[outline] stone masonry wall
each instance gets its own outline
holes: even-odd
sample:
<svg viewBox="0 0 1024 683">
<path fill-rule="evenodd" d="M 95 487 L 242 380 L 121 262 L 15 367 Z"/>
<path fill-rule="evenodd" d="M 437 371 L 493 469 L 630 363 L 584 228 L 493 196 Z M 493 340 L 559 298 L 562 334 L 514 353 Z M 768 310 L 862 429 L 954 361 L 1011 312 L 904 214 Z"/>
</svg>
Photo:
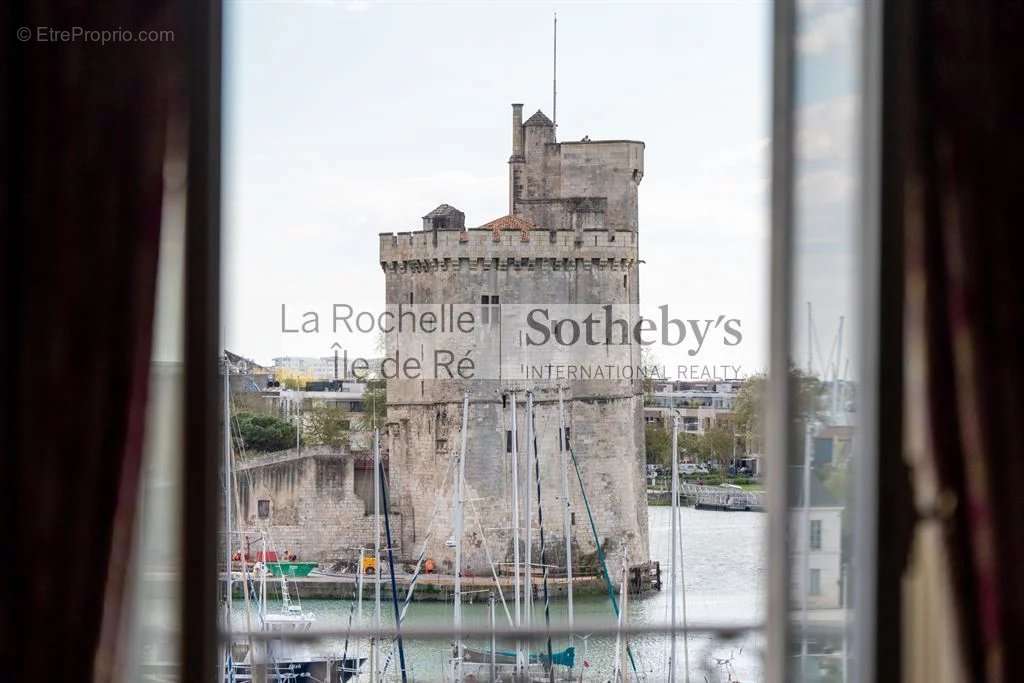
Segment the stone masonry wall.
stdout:
<svg viewBox="0 0 1024 683">
<path fill-rule="evenodd" d="M 648 560 L 646 499 L 643 475 L 643 438 L 640 396 L 575 398 L 571 390 L 565 393 L 566 421 L 600 539 L 612 567 L 619 566 L 625 554 L 631 564 Z M 407 522 L 403 548 L 417 554 L 426 541 L 427 555 L 444 568 L 454 565 L 454 550 L 445 544 L 453 533 L 454 460 L 461 440 L 461 402 L 448 404 L 389 406 L 389 419 L 395 440 L 391 468 L 402 472 L 399 503 Z M 490 572 L 487 553 L 499 564 L 512 560 L 512 459 L 506 448 L 506 430 L 511 428 L 510 408 L 498 400 L 477 399 L 470 404 L 466 475 L 464 562 L 467 571 L 479 575 Z M 547 564 L 564 565 L 562 464 L 558 448 L 558 415 L 557 392 L 550 388 L 537 391 L 535 411 Z M 596 550 L 575 468 L 568 460 L 567 471 L 575 563 L 584 565 Z M 525 395 L 518 393 L 519 504 L 524 506 L 528 456 Z M 534 528 L 533 562 L 541 562 L 535 479 L 531 489 L 530 523 Z M 522 541 L 525 545 L 525 512 L 524 508 Z"/>
<path fill-rule="evenodd" d="M 455 551 L 446 544 L 452 533 L 452 461 L 460 443 L 463 392 L 470 394 L 466 490 L 464 561 L 466 570 L 477 575 L 489 573 L 488 553 L 502 570 L 512 558 L 511 508 L 513 475 L 505 441 L 511 418 L 501 396 L 517 389 L 519 402 L 520 498 L 524 498 L 526 457 L 525 390 L 535 390 L 547 563 L 564 563 L 562 472 L 558 451 L 557 387 L 553 380 L 515 380 L 490 377 L 468 381 L 388 379 L 388 437 L 392 445 L 390 464 L 404 522 L 403 556 L 413 560 L 430 532 L 426 553 L 442 567 L 452 566 Z M 482 294 L 499 295 L 503 306 L 519 304 L 612 304 L 636 307 L 638 300 L 637 232 L 587 231 L 580 240 L 575 232 L 559 231 L 552 242 L 547 231 L 532 231 L 526 243 L 518 231 L 505 232 L 497 242 L 489 231 L 441 234 L 436 247 L 429 235 L 415 234 L 381 235 L 381 261 L 386 277 L 386 300 L 389 306 L 412 300 L 417 304 L 478 303 Z M 568 425 L 601 541 L 613 567 L 621 564 L 624 550 L 631 564 L 648 561 L 641 384 L 637 380 L 562 381 Z M 592 559 L 595 547 L 575 470 L 569 466 L 569 500 L 576 524 L 571 529 L 577 564 Z M 454 347 L 467 344 L 479 354 L 503 335 L 500 328 L 479 327 L 468 340 L 454 337 L 444 340 Z M 634 365 L 639 363 L 639 346 L 627 348 Z M 386 351 L 392 355 L 399 343 L 389 335 Z M 534 539 L 534 562 L 539 562 L 539 530 Z M 530 519 L 537 526 L 535 494 Z M 497 353 L 512 353 L 506 344 Z"/>
<path fill-rule="evenodd" d="M 373 547 L 374 517 L 366 514 L 364 500 L 355 493 L 354 455 L 315 447 L 304 448 L 301 454 L 291 451 L 251 457 L 236 466 L 241 514 L 243 525 L 256 538 L 262 529 L 268 533 L 268 546 L 281 551 L 290 550 L 302 560 L 317 561 L 353 556 L 352 547 Z M 270 504 L 270 518 L 260 519 L 258 512 L 258 500 L 268 500 Z M 257 552 L 261 549 L 254 545 L 251 552 Z M 396 516 L 392 523 L 400 526 Z"/>
</svg>

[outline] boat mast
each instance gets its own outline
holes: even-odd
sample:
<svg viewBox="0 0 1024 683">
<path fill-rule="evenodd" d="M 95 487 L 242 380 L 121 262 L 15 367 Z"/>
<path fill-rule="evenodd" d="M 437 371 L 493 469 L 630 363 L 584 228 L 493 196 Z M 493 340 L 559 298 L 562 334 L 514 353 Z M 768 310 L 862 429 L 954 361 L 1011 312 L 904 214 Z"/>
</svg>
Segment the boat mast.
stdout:
<svg viewBox="0 0 1024 683">
<path fill-rule="evenodd" d="M 622 608 L 620 614 L 620 623 L 628 626 L 628 611 L 629 585 L 628 581 L 629 571 L 628 557 L 624 551 L 623 556 L 623 573 L 622 596 Z M 626 680 L 626 666 L 625 657 L 621 657 L 619 661 L 621 662 L 621 666 L 620 670 L 624 681 Z M 630 653 L 628 641 L 624 636 L 623 641 L 626 653 Z"/>
<path fill-rule="evenodd" d="M 833 424 L 840 424 L 839 413 L 840 401 L 839 366 L 842 357 L 844 326 L 844 316 L 840 316 L 837 337 L 837 349 L 833 368 L 832 391 L 831 404 L 832 402 L 832 416 Z"/>
<path fill-rule="evenodd" d="M 568 453 L 569 447 L 566 428 L 562 387 L 559 385 L 559 417 L 560 425 L 559 440 L 561 455 L 561 477 L 563 505 L 563 530 L 565 546 L 567 589 L 567 598 L 569 641 L 570 647 L 573 643 L 573 623 L 574 617 L 572 555 L 571 546 L 571 505 L 569 497 L 568 474 Z"/>
<path fill-rule="evenodd" d="M 373 625 L 375 633 L 371 640 L 371 683 L 376 683 L 378 679 L 379 655 L 379 639 L 377 635 L 381 625 L 381 591 L 380 542 L 381 538 L 380 511 L 380 489 L 381 485 L 380 476 L 379 432 L 375 429 L 374 452 L 374 523 L 375 527 L 374 538 L 375 602 Z"/>
<path fill-rule="evenodd" d="M 622 635 L 621 630 L 626 606 L 627 580 L 627 569 L 624 555 L 623 562 L 621 588 L 620 587 L 621 605 L 621 609 L 618 609 L 616 631 L 616 637 L 614 649 L 614 661 L 613 666 L 612 681 L 616 683 L 625 679 L 625 668 L 622 653 Z"/>
<path fill-rule="evenodd" d="M 359 558 L 357 568 L 357 623 L 360 629 L 364 626 L 363 617 L 363 608 L 364 562 L 365 550 L 361 546 L 359 549 Z M 358 639 L 355 646 L 357 662 L 362 650 L 361 639 Z"/>
<path fill-rule="evenodd" d="M 232 458 L 230 474 L 230 480 L 232 496 L 237 523 L 238 532 L 240 536 L 239 551 L 242 573 L 242 581 L 245 621 L 245 625 L 248 636 L 250 663 L 254 662 L 256 650 L 252 635 L 250 592 L 250 576 L 247 557 L 248 547 L 247 536 L 244 542 L 241 533 L 243 522 L 239 497 L 237 477 L 234 467 Z"/>
<path fill-rule="evenodd" d="M 490 671 L 491 676 L 490 681 L 497 681 L 496 656 L 496 636 L 495 597 L 493 591 L 489 593 L 489 616 L 491 636 Z"/>
<path fill-rule="evenodd" d="M 809 579 L 810 566 L 809 559 L 811 466 L 813 451 L 813 431 L 812 416 L 808 412 L 805 430 L 805 451 L 803 471 L 802 494 L 803 499 L 800 549 L 802 553 L 801 573 L 802 577 L 801 624 L 801 671 L 805 670 L 808 653 L 808 639 L 807 635 L 808 615 Z"/>
<path fill-rule="evenodd" d="M 269 572 L 267 561 L 267 535 L 265 527 L 261 535 L 262 561 L 261 581 L 260 590 L 260 600 L 261 620 L 265 621 L 267 613 L 267 600 L 266 579 Z"/>
<path fill-rule="evenodd" d="M 676 631 L 676 606 L 678 561 L 677 536 L 678 510 L 678 415 L 674 415 L 673 419 L 671 449 L 671 546 L 670 565 L 671 569 L 670 580 L 670 621 L 671 625 L 670 642 L 669 675 L 669 683 L 675 683 L 676 677 L 675 671 L 676 667 L 677 638 Z"/>
<path fill-rule="evenodd" d="M 225 605 L 226 609 L 225 627 L 229 634 L 231 630 L 232 588 L 231 539 L 232 530 L 231 517 L 232 508 L 231 501 L 231 436 L 230 407 L 229 358 L 225 350 L 224 359 L 224 393 L 223 397 L 224 409 L 223 419 L 224 423 L 223 435 L 224 465 L 225 553 L 225 563 L 226 577 L 225 581 L 226 599 Z"/>
<path fill-rule="evenodd" d="M 464 477 L 467 442 L 469 395 L 464 393 L 463 406 L 461 441 L 455 489 L 454 522 L 455 544 L 455 566 L 454 589 L 455 595 L 453 621 L 457 639 L 456 644 L 455 681 L 462 681 L 463 640 L 461 635 L 462 621 L 462 543 L 464 515 Z"/>
<path fill-rule="evenodd" d="M 528 463 L 528 467 L 532 466 L 534 483 L 536 487 L 540 553 L 540 562 L 542 569 L 542 582 L 544 601 L 544 609 L 545 625 L 547 632 L 546 648 L 549 662 L 553 662 L 552 642 L 550 632 L 550 599 L 548 587 L 548 575 L 549 569 L 546 559 L 546 549 L 539 463 L 539 454 L 537 446 L 537 431 L 535 421 L 535 414 L 531 411 L 529 419 L 533 438 L 531 444 L 533 456 L 533 463 Z"/>
<path fill-rule="evenodd" d="M 520 531 L 518 483 L 520 474 L 518 462 L 517 433 L 517 406 L 516 391 L 511 391 L 511 463 L 512 505 L 513 547 L 515 625 L 518 629 L 522 623 L 521 608 L 520 561 Z M 522 641 L 516 640 L 516 666 L 517 672 L 522 664 Z"/>
<path fill-rule="evenodd" d="M 404 646 L 401 631 L 401 623 L 402 619 L 398 604 L 398 594 L 393 553 L 393 544 L 389 516 L 389 509 L 387 491 L 383 486 L 383 475 L 382 466 L 378 461 L 379 477 L 382 485 L 380 492 L 383 503 L 385 528 L 393 609 L 395 621 L 396 638 L 399 655 L 400 670 L 402 683 L 407 683 L 407 673 Z M 374 434 L 379 444 L 379 428 Z"/>
<path fill-rule="evenodd" d="M 365 548 L 359 547 L 359 558 L 357 567 L 357 622 L 361 627 L 363 619 L 362 599 L 363 595 L 364 573 L 363 569 L 365 553 Z"/>
<path fill-rule="evenodd" d="M 527 391 L 527 449 L 524 515 L 524 521 L 526 529 L 525 562 L 525 568 L 523 584 L 524 594 L 524 615 L 526 627 L 530 628 L 532 624 L 533 600 L 532 567 L 532 510 L 531 506 L 532 472 L 531 465 L 534 458 L 535 447 L 533 425 L 533 414 L 534 408 L 532 391 Z M 525 662 L 530 662 L 530 641 L 527 641 L 525 647 Z"/>
</svg>

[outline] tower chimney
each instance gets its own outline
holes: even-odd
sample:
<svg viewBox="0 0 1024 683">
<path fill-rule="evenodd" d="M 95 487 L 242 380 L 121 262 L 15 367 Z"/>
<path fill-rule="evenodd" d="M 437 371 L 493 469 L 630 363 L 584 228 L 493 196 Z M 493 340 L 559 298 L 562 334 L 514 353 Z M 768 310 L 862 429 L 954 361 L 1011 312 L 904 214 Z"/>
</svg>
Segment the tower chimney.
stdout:
<svg viewBox="0 0 1024 683">
<path fill-rule="evenodd" d="M 512 121 L 512 155 L 513 159 L 521 159 L 524 155 L 524 142 L 523 119 L 522 113 L 523 111 L 523 104 L 515 103 L 511 105 L 513 110 Z"/>
<path fill-rule="evenodd" d="M 509 160 L 509 214 L 514 215 L 520 187 L 522 171 L 525 161 L 525 130 L 523 124 L 523 105 L 515 102 L 512 106 L 512 154 Z"/>
</svg>

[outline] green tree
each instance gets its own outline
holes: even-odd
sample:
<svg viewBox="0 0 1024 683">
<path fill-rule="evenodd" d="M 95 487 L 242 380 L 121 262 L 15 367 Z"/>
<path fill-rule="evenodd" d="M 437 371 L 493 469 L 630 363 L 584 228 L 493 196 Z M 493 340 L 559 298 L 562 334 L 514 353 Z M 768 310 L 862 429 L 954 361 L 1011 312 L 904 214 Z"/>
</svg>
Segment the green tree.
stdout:
<svg viewBox="0 0 1024 683">
<path fill-rule="evenodd" d="M 718 470 L 724 471 L 732 457 L 732 433 L 719 427 L 714 427 L 701 434 L 686 432 L 679 432 L 679 449 L 686 459 L 713 463 Z"/>
<path fill-rule="evenodd" d="M 304 390 L 307 382 L 312 381 L 313 376 L 286 369 L 279 369 L 276 373 L 276 378 L 282 385 L 286 389 L 299 391 Z"/>
<path fill-rule="evenodd" d="M 748 449 L 754 452 L 763 452 L 763 442 L 766 399 L 768 386 L 767 376 L 762 372 L 748 378 L 738 393 L 733 408 L 735 416 L 737 433 L 742 435 Z M 804 425 L 808 419 L 819 420 L 824 392 L 824 385 L 817 376 L 807 374 L 799 368 L 790 367 L 790 386 L 792 391 L 795 387 L 796 406 L 795 415 L 796 434 L 802 434 Z"/>
<path fill-rule="evenodd" d="M 306 412 L 304 423 L 304 440 L 311 444 L 340 447 L 346 443 L 350 424 L 349 413 L 337 407 L 320 406 Z"/>
<path fill-rule="evenodd" d="M 234 432 L 236 440 L 240 437 L 241 442 L 240 446 L 246 450 L 268 452 L 283 450 L 293 447 L 296 441 L 296 426 L 288 421 L 274 416 L 247 412 L 241 412 L 234 415 L 235 428 Z"/>
<path fill-rule="evenodd" d="M 647 424 L 645 427 L 645 445 L 646 461 L 649 464 L 668 465 L 671 463 L 670 455 L 671 447 L 671 435 L 658 424 Z"/>
<path fill-rule="evenodd" d="M 706 430 L 703 436 L 704 446 L 707 459 L 714 461 L 717 465 L 720 472 L 724 472 L 727 467 L 731 462 L 733 454 L 733 436 L 732 432 L 716 426 Z"/>
<path fill-rule="evenodd" d="M 743 435 L 748 449 L 753 452 L 761 452 L 761 446 L 763 438 L 763 429 L 765 397 L 767 385 L 766 374 L 760 373 L 751 376 L 745 382 L 738 393 L 733 406 L 737 432 Z"/>
<path fill-rule="evenodd" d="M 707 459 L 707 451 L 705 441 L 703 435 L 695 433 L 682 431 L 681 428 L 678 437 L 678 445 L 680 453 L 684 455 L 687 460 L 696 460 L 703 461 Z"/>
</svg>

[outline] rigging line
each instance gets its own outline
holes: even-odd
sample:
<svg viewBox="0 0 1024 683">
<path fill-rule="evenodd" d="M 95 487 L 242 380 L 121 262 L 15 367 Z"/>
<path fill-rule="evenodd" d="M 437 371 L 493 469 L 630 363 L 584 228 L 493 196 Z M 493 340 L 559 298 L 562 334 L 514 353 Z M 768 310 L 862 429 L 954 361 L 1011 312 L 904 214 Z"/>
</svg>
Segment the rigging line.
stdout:
<svg viewBox="0 0 1024 683">
<path fill-rule="evenodd" d="M 838 330 L 833 336 L 832 345 L 828 356 L 829 362 L 829 366 L 823 366 L 823 380 L 827 380 L 829 373 L 837 374 L 838 370 L 838 360 L 836 359 L 836 355 L 838 343 Z"/>
<path fill-rule="evenodd" d="M 816 351 L 823 378 L 826 374 L 826 369 L 821 353 L 821 345 L 816 324 L 815 324 L 813 319 L 809 322 L 812 337 L 813 337 L 812 345 L 816 350 Z"/>
<path fill-rule="evenodd" d="M 351 630 L 354 610 L 357 603 L 353 602 L 350 607 L 348 618 L 348 625 L 344 641 L 342 665 L 344 668 L 344 663 L 347 662 L 348 654 L 349 634 Z"/>
<path fill-rule="evenodd" d="M 429 523 L 425 533 L 418 557 L 417 565 L 414 571 L 414 576 L 419 573 L 423 559 L 425 559 L 425 555 L 429 541 L 432 536 L 440 507 L 440 503 L 444 496 L 440 495 L 435 497 L 435 503 L 429 519 Z M 453 466 L 455 461 L 453 457 L 449 462 L 444 474 L 444 477 L 438 490 L 443 494 L 447 489 L 449 478 L 453 470 Z M 407 593 L 406 602 L 411 598 L 412 591 L 410 585 L 410 589 Z"/>
<path fill-rule="evenodd" d="M 602 574 L 615 616 L 619 616 L 619 609 L 618 602 L 615 597 L 612 583 L 608 573 L 604 551 L 601 545 L 598 533 L 584 485 L 578 462 L 573 448 L 567 444 L 568 449 L 579 482 L 589 521 L 593 535 Z M 627 643 L 626 648 L 634 674 L 638 673 L 632 649 Z"/>
<path fill-rule="evenodd" d="M 688 638 L 689 634 L 688 629 L 686 598 L 686 590 L 683 551 L 683 531 L 681 522 L 677 527 L 679 555 L 679 569 L 681 592 L 681 599 L 683 626 L 684 670 L 686 683 L 690 682 Z M 675 661 L 671 665 L 675 667 Z"/>
<path fill-rule="evenodd" d="M 483 542 L 486 557 L 490 566 L 497 591 L 510 626 L 514 626 L 511 614 L 509 610 L 496 572 L 495 567 L 486 539 L 481 523 L 479 514 L 476 509 L 474 500 L 470 497 L 469 501 L 472 513 L 477 523 Z"/>
<path fill-rule="evenodd" d="M 388 553 L 389 569 L 392 594 L 392 601 L 396 622 L 396 638 L 398 646 L 402 683 L 407 683 L 407 673 L 403 640 L 401 634 L 401 621 L 398 604 L 396 579 L 393 552 L 392 536 L 389 518 L 387 492 L 381 481 L 381 489 L 380 493 L 384 504 L 384 516 Z M 378 456 L 376 465 L 383 477 L 383 466 Z"/>
<path fill-rule="evenodd" d="M 414 591 L 422 572 L 423 563 L 429 541 L 432 536 L 435 524 L 440 507 L 440 502 L 445 496 L 436 496 L 435 503 L 419 554 L 415 568 L 403 604 L 399 617 L 399 621 L 404 620 L 407 612 L 410 607 Z M 443 492 L 447 490 L 448 477 L 453 472 L 454 458 L 450 460 L 439 490 Z M 385 661 L 382 673 L 386 673 L 394 654 L 394 638 L 392 644 Z"/>
<path fill-rule="evenodd" d="M 240 541 L 239 548 L 239 554 L 242 566 L 243 592 L 245 615 L 245 622 L 247 630 L 251 632 L 252 628 L 251 619 L 250 588 L 255 588 L 251 581 L 244 549 Z M 229 487 L 235 502 L 236 525 L 240 532 L 242 519 L 240 501 L 239 484 L 234 465 L 236 449 L 232 448 L 229 457 L 230 470 L 229 477 Z M 230 390 L 227 395 L 229 420 L 228 429 L 229 435 L 231 435 L 231 412 L 232 400 Z M 255 655 L 255 649 L 252 636 L 248 635 L 249 651 Z M 231 579 L 232 568 L 228 566 L 228 590 L 233 590 Z M 261 628 L 263 624 L 262 615 L 259 615 Z M 230 544 L 230 537 L 226 540 Z"/>
<path fill-rule="evenodd" d="M 435 503 L 418 557 L 411 582 L 404 601 L 404 606 L 401 615 L 403 619 L 411 601 L 416 581 L 421 574 L 422 567 L 429 541 L 432 537 L 434 527 L 440 507 L 440 502 L 444 497 L 439 495 L 435 499 Z M 450 460 L 439 490 L 444 493 L 447 489 L 449 475 L 453 472 L 454 459 Z"/>
<path fill-rule="evenodd" d="M 548 631 L 548 636 L 546 644 L 549 662 L 553 670 L 553 661 L 552 640 L 550 634 L 550 600 L 548 582 L 549 569 L 546 560 L 546 547 L 543 520 L 543 511 L 542 504 L 539 450 L 537 442 L 536 411 L 534 406 L 531 417 L 534 441 L 533 445 L 539 533 L 540 537 L 540 556 L 542 567 L 542 581 L 544 596 L 545 620 L 545 626 Z M 532 575 L 532 567 L 531 570 L 531 597 L 533 592 Z"/>
</svg>

